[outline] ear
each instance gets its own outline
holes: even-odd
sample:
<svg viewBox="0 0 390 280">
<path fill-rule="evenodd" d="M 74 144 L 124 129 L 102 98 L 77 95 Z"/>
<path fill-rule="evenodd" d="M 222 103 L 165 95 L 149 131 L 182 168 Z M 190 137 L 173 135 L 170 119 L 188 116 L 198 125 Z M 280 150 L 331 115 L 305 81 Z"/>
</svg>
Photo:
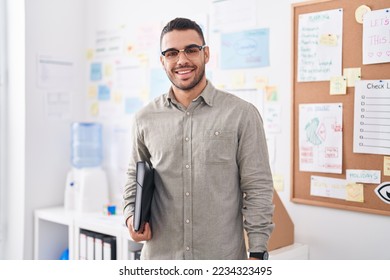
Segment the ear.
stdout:
<svg viewBox="0 0 390 280">
<path fill-rule="evenodd" d="M 204 49 L 205 64 L 206 64 L 208 63 L 210 58 L 210 53 L 209 48 L 207 45 Z"/>
<path fill-rule="evenodd" d="M 164 62 L 163 56 L 161 54 L 160 57 L 160 61 L 163 67 L 165 67 Z"/>
</svg>

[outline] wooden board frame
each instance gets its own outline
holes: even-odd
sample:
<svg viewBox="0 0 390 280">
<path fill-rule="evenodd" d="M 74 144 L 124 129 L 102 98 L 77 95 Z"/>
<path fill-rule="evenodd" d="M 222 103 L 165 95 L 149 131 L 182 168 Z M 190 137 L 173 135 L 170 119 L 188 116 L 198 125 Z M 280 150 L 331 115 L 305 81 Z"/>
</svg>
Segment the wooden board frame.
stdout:
<svg viewBox="0 0 390 280">
<path fill-rule="evenodd" d="M 355 21 L 355 10 L 362 5 L 366 5 L 375 10 L 390 8 L 390 2 L 386 0 L 318 0 L 292 4 L 292 77 L 291 81 L 292 89 L 291 132 L 292 145 L 291 154 L 291 191 L 290 200 L 296 203 L 369 213 L 390 216 L 390 205 L 383 202 L 373 191 L 378 186 L 374 184 L 364 184 L 364 202 L 353 202 L 344 200 L 310 195 L 310 179 L 311 175 L 342 179 L 346 179 L 346 169 L 381 170 L 381 182 L 390 181 L 390 176 L 383 176 L 383 161 L 384 155 L 362 154 L 353 153 L 353 126 L 354 104 L 354 87 L 347 87 L 347 95 L 329 95 L 329 81 L 311 82 L 297 82 L 297 59 L 298 15 L 308 13 L 343 8 L 343 35 L 342 68 L 349 68 L 361 67 L 362 80 L 379 80 L 390 79 L 390 63 L 362 65 L 362 37 L 363 25 Z M 314 172 L 299 172 L 299 104 L 306 103 L 343 103 L 343 161 L 342 174 L 337 174 Z"/>
</svg>

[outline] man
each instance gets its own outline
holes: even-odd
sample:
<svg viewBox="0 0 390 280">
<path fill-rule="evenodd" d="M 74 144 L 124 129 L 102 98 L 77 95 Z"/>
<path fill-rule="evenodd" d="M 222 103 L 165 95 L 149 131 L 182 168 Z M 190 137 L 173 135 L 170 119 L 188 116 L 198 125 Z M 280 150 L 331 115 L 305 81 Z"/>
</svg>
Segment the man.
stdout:
<svg viewBox="0 0 390 280">
<path fill-rule="evenodd" d="M 205 65 L 209 60 L 209 48 L 205 43 L 202 31 L 198 24 L 188 19 L 176 18 L 167 24 L 162 31 L 160 41 L 161 51 L 161 62 L 172 85 L 168 93 L 157 98 L 137 113 L 135 117 L 133 147 L 124 194 L 124 214 L 131 237 L 137 242 L 146 241 L 141 254 L 141 259 L 244 259 L 248 257 L 245 245 L 243 227 L 248 235 L 250 257 L 256 259 L 266 258 L 267 243 L 273 228 L 272 220 L 273 208 L 272 200 L 273 184 L 269 164 L 266 142 L 261 118 L 255 107 L 233 95 L 216 89 L 205 77 Z M 135 171 L 136 161 L 147 160 L 156 170 L 155 182 L 156 186 L 152 203 L 150 223 L 145 224 L 143 231 L 134 232 L 132 223 L 135 195 Z"/>
</svg>

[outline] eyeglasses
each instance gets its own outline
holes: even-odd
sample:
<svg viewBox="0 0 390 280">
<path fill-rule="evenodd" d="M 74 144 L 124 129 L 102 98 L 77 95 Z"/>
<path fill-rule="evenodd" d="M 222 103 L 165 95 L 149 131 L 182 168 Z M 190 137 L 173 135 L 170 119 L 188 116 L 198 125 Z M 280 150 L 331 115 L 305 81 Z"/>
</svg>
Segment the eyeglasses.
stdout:
<svg viewBox="0 0 390 280">
<path fill-rule="evenodd" d="M 202 50 L 207 46 L 205 45 L 200 46 L 193 44 L 195 45 L 191 45 L 181 50 L 179 50 L 171 48 L 161 52 L 162 55 L 169 61 L 175 61 L 179 59 L 179 53 L 182 52 L 183 52 L 188 59 L 194 59 L 198 58 L 201 51 Z"/>
</svg>

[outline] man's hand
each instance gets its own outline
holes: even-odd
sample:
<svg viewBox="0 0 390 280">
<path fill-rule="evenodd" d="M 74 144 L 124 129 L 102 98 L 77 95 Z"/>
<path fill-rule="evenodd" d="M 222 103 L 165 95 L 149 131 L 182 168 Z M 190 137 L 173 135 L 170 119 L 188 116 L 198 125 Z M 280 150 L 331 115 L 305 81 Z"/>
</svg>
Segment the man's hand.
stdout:
<svg viewBox="0 0 390 280">
<path fill-rule="evenodd" d="M 151 228 L 149 223 L 145 223 L 142 227 L 138 232 L 135 232 L 133 226 L 133 218 L 132 216 L 128 219 L 127 220 L 127 227 L 129 231 L 131 237 L 135 242 L 139 242 L 151 240 L 152 236 Z"/>
</svg>

